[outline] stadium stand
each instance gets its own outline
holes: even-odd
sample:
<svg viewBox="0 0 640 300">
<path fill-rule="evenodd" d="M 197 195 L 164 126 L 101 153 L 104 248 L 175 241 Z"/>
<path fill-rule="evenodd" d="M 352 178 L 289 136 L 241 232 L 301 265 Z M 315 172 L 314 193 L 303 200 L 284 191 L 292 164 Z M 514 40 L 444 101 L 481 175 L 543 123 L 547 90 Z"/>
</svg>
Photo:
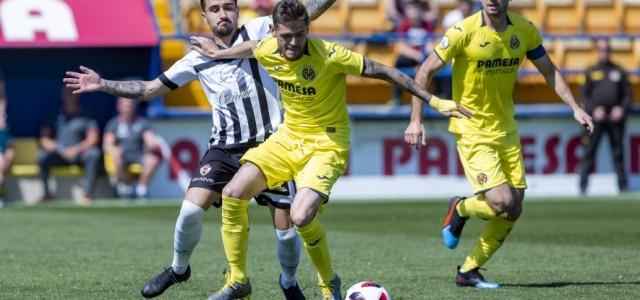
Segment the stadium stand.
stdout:
<svg viewBox="0 0 640 300">
<path fill-rule="evenodd" d="M 594 34 L 608 34 L 619 33 L 622 29 L 622 1 L 600 0 L 583 0 L 584 20 L 583 28 L 585 31 Z"/>
<path fill-rule="evenodd" d="M 347 29 L 349 33 L 362 34 L 369 34 L 384 31 L 390 31 L 393 26 L 386 18 L 385 9 L 385 1 L 371 0 L 348 0 L 348 8 Z"/>
<path fill-rule="evenodd" d="M 640 33 L 640 0 L 518 0 L 510 2 L 510 11 L 524 16 L 542 30 L 545 48 L 552 59 L 567 77 L 574 92 L 579 90 L 578 74 L 583 68 L 595 61 L 595 53 L 592 49 L 592 38 L 602 34 L 615 35 L 611 42 L 613 58 L 630 72 L 635 91 L 640 93 L 640 39 L 634 35 Z M 311 32 L 324 38 L 338 41 L 353 50 L 366 55 L 389 66 L 393 66 L 398 55 L 395 43 L 400 37 L 391 32 L 392 25 L 385 17 L 385 0 L 348 0 L 337 2 L 322 16 L 311 24 Z M 167 68 L 188 51 L 187 35 L 175 35 L 175 27 L 166 23 L 175 22 L 170 15 L 168 0 L 152 0 L 163 38 L 161 52 L 163 68 Z M 518 103 L 551 103 L 559 101 L 553 91 L 549 89 L 531 62 L 526 59 L 520 71 L 514 97 Z M 386 83 L 364 78 L 348 78 L 348 100 L 350 104 L 385 104 L 393 96 L 392 87 Z M 170 108 L 183 107 L 209 110 L 209 105 L 198 83 L 192 83 L 186 87 L 169 94 L 165 99 L 165 106 Z M 191 8 L 194 14 L 182 13 L 189 34 L 206 34 L 209 30 L 202 24 L 198 2 L 194 1 L 197 5 Z M 457 0 L 438 0 L 439 9 L 442 16 L 456 7 Z M 438 28 L 436 35 L 427 37 L 431 43 L 438 42 L 445 28 Z M 239 9 L 250 9 L 252 0 L 238 0 Z M 188 12 L 189 8 L 183 8 L 182 12 Z"/>
<path fill-rule="evenodd" d="M 581 6 L 577 5 L 580 0 L 542 0 L 542 24 L 541 28 L 545 33 L 566 34 L 574 34 L 582 30 L 580 20 L 582 20 L 582 11 Z"/>
<path fill-rule="evenodd" d="M 348 30 L 347 25 L 348 25 L 347 21 L 349 13 L 349 1 L 338 1 L 322 15 L 311 23 L 310 31 L 315 34 L 324 35 L 339 35 L 347 33 Z"/>
<path fill-rule="evenodd" d="M 538 0 L 519 0 L 510 2 L 509 6 L 509 10 L 524 17 L 531 21 L 535 26 L 540 27 L 542 23 L 542 1 Z"/>
</svg>

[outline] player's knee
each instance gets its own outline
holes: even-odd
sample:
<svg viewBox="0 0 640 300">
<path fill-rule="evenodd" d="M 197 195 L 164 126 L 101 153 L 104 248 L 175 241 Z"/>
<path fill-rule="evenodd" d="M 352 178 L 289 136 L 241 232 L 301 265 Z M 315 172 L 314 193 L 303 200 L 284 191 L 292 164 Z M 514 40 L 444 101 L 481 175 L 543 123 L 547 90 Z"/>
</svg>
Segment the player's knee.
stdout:
<svg viewBox="0 0 640 300">
<path fill-rule="evenodd" d="M 253 195 L 247 195 L 246 190 L 232 181 L 223 188 L 222 193 L 223 196 L 236 199 L 246 199 L 251 197 Z"/>
<path fill-rule="evenodd" d="M 507 214 L 514 209 L 516 201 L 511 193 L 498 193 L 496 194 L 492 194 L 490 198 L 487 198 L 489 205 L 496 215 L 500 215 Z"/>
<path fill-rule="evenodd" d="M 313 219 L 314 215 L 310 214 L 303 210 L 291 210 L 291 218 L 294 225 L 298 227 L 302 227 L 305 226 L 310 223 Z"/>
</svg>

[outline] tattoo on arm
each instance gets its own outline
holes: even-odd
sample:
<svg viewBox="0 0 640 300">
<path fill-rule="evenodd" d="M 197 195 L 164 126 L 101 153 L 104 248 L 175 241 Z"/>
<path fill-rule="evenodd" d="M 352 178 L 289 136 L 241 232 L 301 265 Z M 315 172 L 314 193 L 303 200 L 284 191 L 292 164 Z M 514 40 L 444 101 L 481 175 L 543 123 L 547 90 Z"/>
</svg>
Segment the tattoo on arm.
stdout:
<svg viewBox="0 0 640 300">
<path fill-rule="evenodd" d="M 398 70 L 387 66 L 369 59 L 365 57 L 365 64 L 362 76 L 365 77 L 374 78 L 384 80 L 403 89 L 408 91 L 428 103 L 431 98 L 431 94 L 420 88 L 416 82 L 412 78 Z"/>
<path fill-rule="evenodd" d="M 326 11 L 337 0 L 308 0 L 305 4 L 309 18 L 311 21 L 316 19 Z"/>
<path fill-rule="evenodd" d="M 139 99 L 144 97 L 146 92 L 146 88 L 144 82 L 139 80 L 131 81 L 119 81 L 105 80 L 104 92 L 111 94 L 116 96 L 129 98 L 134 99 Z"/>
</svg>

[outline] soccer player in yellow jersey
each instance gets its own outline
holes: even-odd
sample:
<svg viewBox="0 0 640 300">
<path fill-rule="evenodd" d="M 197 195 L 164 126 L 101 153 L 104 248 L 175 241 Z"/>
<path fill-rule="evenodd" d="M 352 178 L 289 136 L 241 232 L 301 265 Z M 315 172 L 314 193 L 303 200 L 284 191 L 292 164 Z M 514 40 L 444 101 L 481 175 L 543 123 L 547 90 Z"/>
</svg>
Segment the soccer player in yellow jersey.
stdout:
<svg viewBox="0 0 640 300">
<path fill-rule="evenodd" d="M 248 42 L 230 49 L 218 51 L 203 39 L 197 40 L 202 47 L 194 46 L 197 51 L 218 59 L 244 57 L 253 55 L 274 79 L 279 88 L 285 112 L 284 123 L 261 145 L 248 151 L 241 160 L 242 166 L 223 190 L 221 234 L 230 269 L 225 286 L 208 299 L 242 299 L 251 295 L 251 287 L 246 272 L 246 260 L 248 229 L 247 205 L 251 197 L 268 187 L 275 187 L 288 180 L 294 179 L 299 189 L 290 210 L 291 218 L 318 273 L 319 283 L 324 299 L 341 300 L 340 279 L 332 268 L 326 232 L 316 216 L 322 208 L 335 182 L 345 170 L 350 146 L 350 128 L 346 100 L 346 74 L 383 79 L 406 89 L 446 115 L 457 117 L 469 117 L 471 113 L 450 100 L 441 100 L 420 89 L 413 80 L 399 71 L 370 60 L 339 45 L 318 39 L 307 38 L 309 18 L 303 4 L 296 0 L 281 0 L 273 9 L 273 35 L 257 43 Z"/>
<path fill-rule="evenodd" d="M 453 61 L 453 100 L 472 110 L 473 119 L 451 119 L 449 129 L 456 137 L 458 152 L 467 177 L 476 193 L 468 198 L 455 197 L 450 201 L 448 214 L 445 219 L 442 232 L 445 245 L 452 249 L 457 246 L 461 232 L 466 220 L 472 216 L 488 221 L 475 245 L 457 272 L 456 281 L 457 286 L 473 286 L 479 288 L 497 288 L 499 284 L 486 282 L 478 271 L 503 243 L 522 211 L 522 204 L 526 187 L 525 173 L 517 125 L 514 116 L 512 93 L 518 69 L 525 57 L 531 60 L 548 84 L 573 111 L 574 118 L 591 132 L 593 127 L 591 117 L 580 108 L 574 99 L 566 82 L 545 52 L 539 32 L 530 22 L 518 15 L 507 12 L 508 0 L 482 0 L 483 10 L 464 19 L 447 30 L 440 43 L 419 69 L 416 80 L 422 86 L 427 86 L 432 75 L 449 62 Z M 422 123 L 423 106 L 420 100 L 413 98 L 411 120 L 405 132 L 405 141 L 417 148 L 425 144 L 425 132 Z"/>
</svg>

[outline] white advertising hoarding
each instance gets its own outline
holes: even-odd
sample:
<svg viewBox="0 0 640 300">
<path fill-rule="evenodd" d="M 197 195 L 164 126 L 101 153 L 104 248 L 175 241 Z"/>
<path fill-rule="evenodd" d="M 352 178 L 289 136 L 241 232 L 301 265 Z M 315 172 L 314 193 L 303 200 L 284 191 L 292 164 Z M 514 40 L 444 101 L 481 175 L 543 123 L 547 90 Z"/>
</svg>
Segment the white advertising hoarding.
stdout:
<svg viewBox="0 0 640 300">
<path fill-rule="evenodd" d="M 352 121 L 352 147 L 348 172 L 337 183 L 332 193 L 332 199 L 385 199 L 394 198 L 403 199 L 429 197 L 447 197 L 456 194 L 465 195 L 472 192 L 459 164 L 453 136 L 446 131 L 447 121 L 439 119 L 425 122 L 428 132 L 427 146 L 420 151 L 416 151 L 404 143 L 403 136 L 407 121 Z M 583 151 L 582 142 L 582 130 L 576 122 L 568 118 L 538 118 L 520 119 L 520 132 L 529 188 L 526 193 L 531 196 L 564 196 L 577 195 L 579 163 Z M 150 196 L 154 198 L 171 198 L 182 197 L 189 178 L 198 165 L 199 160 L 205 150 L 210 134 L 210 119 L 184 120 L 153 120 L 153 128 L 166 142 L 165 161 L 155 176 L 150 189 Z M 612 168 L 612 159 L 608 138 L 602 139 L 595 165 L 596 174 L 592 175 L 589 193 L 596 195 L 616 194 L 617 190 L 616 178 Z M 625 166 L 629 176 L 631 189 L 640 189 L 640 118 L 634 116 L 628 121 L 624 142 Z"/>
</svg>

